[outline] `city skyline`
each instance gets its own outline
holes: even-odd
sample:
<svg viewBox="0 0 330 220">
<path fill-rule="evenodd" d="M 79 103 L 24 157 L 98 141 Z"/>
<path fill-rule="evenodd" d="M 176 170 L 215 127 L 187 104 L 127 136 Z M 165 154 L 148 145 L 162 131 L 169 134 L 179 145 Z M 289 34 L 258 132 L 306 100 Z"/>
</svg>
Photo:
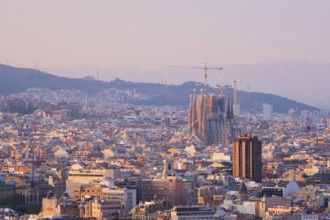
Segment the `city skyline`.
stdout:
<svg viewBox="0 0 330 220">
<path fill-rule="evenodd" d="M 0 219 L 61 219 L 65 220 L 142 219 L 175 220 L 184 219 L 259 219 L 330 219 L 330 97 L 327 92 L 330 79 L 330 2 L 325 0 L 311 2 L 306 0 L 276 1 L 250 0 L 229 1 L 219 0 L 200 1 L 196 0 L 167 1 L 63 0 L 52 1 L 36 0 L 25 1 L 11 0 L 0 2 Z"/>
<path fill-rule="evenodd" d="M 26 2 L 6 1 L 0 2 L 0 24 L 2 28 L 1 41 L 0 63 L 18 67 L 37 68 L 57 75 L 69 77 L 83 77 L 87 75 L 98 76 L 101 80 L 109 81 L 117 77 L 131 81 L 180 83 L 191 80 L 202 81 L 201 72 L 194 70 L 184 70 L 178 74 L 178 70 L 165 68 L 169 65 L 190 66 L 203 66 L 205 61 L 210 66 L 223 66 L 224 70 L 217 74 L 210 73 L 210 86 L 216 86 L 219 77 L 242 77 L 242 82 L 239 86 L 240 90 L 272 93 L 293 99 L 322 108 L 329 108 L 329 99 L 324 93 L 325 82 L 330 80 L 328 74 L 330 67 L 330 46 L 327 42 L 330 36 L 330 17 L 329 13 L 330 3 L 326 1 L 311 3 L 307 1 L 279 1 L 265 2 L 256 0 L 247 2 L 241 1 L 237 3 L 218 1 L 201 2 L 195 1 L 166 2 L 162 1 L 154 2 L 146 0 L 128 4 L 126 2 L 106 1 L 93 2 L 72 0 L 68 1 L 46 2 L 38 0 Z M 290 60 L 294 62 L 294 72 L 290 72 L 292 67 L 284 67 L 279 72 L 263 67 L 263 63 L 272 62 L 276 60 Z M 310 72 L 301 74 L 301 62 L 310 63 Z M 297 83 L 293 84 L 286 79 L 292 73 Z M 302 89 L 309 87 L 309 93 L 303 93 Z M 315 78 L 320 79 L 318 83 L 311 83 Z M 315 66 L 326 66 L 319 71 Z M 258 66 L 262 69 L 256 70 L 254 66 Z"/>
</svg>

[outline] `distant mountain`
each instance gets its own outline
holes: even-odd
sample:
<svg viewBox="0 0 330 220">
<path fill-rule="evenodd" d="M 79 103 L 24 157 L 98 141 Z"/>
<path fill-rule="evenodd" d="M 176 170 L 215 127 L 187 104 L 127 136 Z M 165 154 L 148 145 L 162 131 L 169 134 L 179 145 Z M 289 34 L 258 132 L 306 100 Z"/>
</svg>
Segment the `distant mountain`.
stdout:
<svg viewBox="0 0 330 220">
<path fill-rule="evenodd" d="M 63 77 L 59 77 L 48 73 L 33 69 L 21 68 L 17 68 L 5 65 L 0 65 L 0 94 L 8 94 L 22 92 L 29 88 L 34 87 L 46 88 L 55 90 L 56 89 L 77 89 L 93 93 L 101 91 L 103 88 L 107 88 L 107 82 L 97 81 L 98 82 L 79 79 L 75 79 Z"/>
<path fill-rule="evenodd" d="M 81 79 L 86 80 L 92 81 L 97 80 L 92 76 L 86 76 Z"/>
<path fill-rule="evenodd" d="M 238 86 L 239 89 L 250 92 L 260 92 L 273 94 L 285 97 L 315 106 L 330 109 L 329 83 L 330 79 L 330 63 L 318 63 L 301 60 L 281 59 L 283 60 L 272 60 L 259 63 L 241 64 L 223 64 L 219 63 L 209 64 L 210 67 L 222 66 L 224 70 L 218 71 L 209 71 L 208 76 L 208 81 L 211 86 L 215 86 L 219 83 L 232 85 L 232 79 L 237 76 L 241 81 Z M 50 68 L 45 70 L 56 75 L 81 77 L 85 75 L 96 76 L 97 72 L 101 80 L 107 81 L 113 80 L 117 76 L 124 80 L 136 82 L 152 82 L 170 84 L 181 84 L 187 81 L 203 81 L 201 69 L 181 68 L 177 68 L 165 66 L 154 67 L 153 69 L 135 67 L 135 66 L 112 65 L 110 66 L 78 66 L 72 67 Z M 194 66 L 199 64 L 191 64 Z"/>
<path fill-rule="evenodd" d="M 91 94 L 95 94 L 105 89 L 114 88 L 121 90 L 129 90 L 137 92 L 141 94 L 145 94 L 150 98 L 143 100 L 130 100 L 130 102 L 135 104 L 158 105 L 189 105 L 189 96 L 194 88 L 198 90 L 203 87 L 203 85 L 192 81 L 184 83 L 180 85 L 169 85 L 153 83 L 138 83 L 121 80 L 117 78 L 110 82 L 62 77 L 60 77 L 44 72 L 38 70 L 22 68 L 17 68 L 0 64 L 0 94 L 5 95 L 22 92 L 32 87 L 46 88 L 54 90 L 59 89 L 77 89 L 87 92 Z M 238 102 L 241 106 L 241 109 L 250 110 L 261 110 L 262 103 L 268 103 L 274 105 L 274 111 L 286 113 L 291 108 L 298 110 L 318 110 L 317 108 L 278 96 L 269 94 L 255 92 L 247 93 L 249 92 L 238 91 Z M 218 93 L 218 89 L 213 88 L 209 88 L 208 92 Z M 229 93 L 233 93 L 232 89 L 228 88 Z"/>
</svg>

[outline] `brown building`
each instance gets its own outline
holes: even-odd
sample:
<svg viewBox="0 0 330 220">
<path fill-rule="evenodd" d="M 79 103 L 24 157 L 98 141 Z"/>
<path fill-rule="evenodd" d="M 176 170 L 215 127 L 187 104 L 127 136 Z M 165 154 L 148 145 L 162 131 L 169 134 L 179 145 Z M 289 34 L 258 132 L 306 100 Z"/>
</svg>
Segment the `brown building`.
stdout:
<svg viewBox="0 0 330 220">
<path fill-rule="evenodd" d="M 73 195 L 75 200 L 78 201 L 82 201 L 85 199 L 83 198 L 90 197 L 88 198 L 94 197 L 101 198 L 101 197 L 103 194 L 102 188 L 98 185 L 87 185 L 83 186 L 84 185 L 80 186 L 76 186 L 74 187 L 74 191 Z"/>
<path fill-rule="evenodd" d="M 58 207 L 58 211 L 60 215 L 63 215 L 73 217 L 79 216 L 79 210 L 77 202 L 69 197 L 68 193 L 64 192 L 59 201 Z"/>
<path fill-rule="evenodd" d="M 79 216 L 79 209 L 77 204 L 72 202 L 70 203 L 60 203 L 58 206 L 59 214 L 62 215 L 73 217 L 75 217 Z"/>
<path fill-rule="evenodd" d="M 233 153 L 232 157 L 233 169 L 233 177 L 240 177 L 256 181 L 257 182 L 262 182 L 262 145 L 260 140 L 256 136 L 252 136 L 250 135 L 244 135 L 237 137 L 233 145 Z"/>
<path fill-rule="evenodd" d="M 166 201 L 166 207 L 171 208 L 178 205 L 189 205 L 190 201 L 193 201 L 193 198 L 189 198 L 194 195 L 193 194 L 194 181 L 184 181 L 180 179 L 172 178 L 174 179 L 164 179 L 142 180 L 141 185 L 141 201 L 145 202 L 148 201 L 153 201 L 154 199 Z"/>
</svg>

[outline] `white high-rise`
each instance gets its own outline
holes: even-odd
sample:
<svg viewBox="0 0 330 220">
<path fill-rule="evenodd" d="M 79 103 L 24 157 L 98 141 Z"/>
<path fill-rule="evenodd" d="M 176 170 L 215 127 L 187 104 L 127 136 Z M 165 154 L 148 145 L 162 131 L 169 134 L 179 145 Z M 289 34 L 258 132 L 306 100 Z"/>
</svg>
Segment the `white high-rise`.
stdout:
<svg viewBox="0 0 330 220">
<path fill-rule="evenodd" d="M 268 121 L 273 119 L 273 106 L 269 104 L 265 103 L 263 103 L 263 120 L 268 120 Z"/>
</svg>

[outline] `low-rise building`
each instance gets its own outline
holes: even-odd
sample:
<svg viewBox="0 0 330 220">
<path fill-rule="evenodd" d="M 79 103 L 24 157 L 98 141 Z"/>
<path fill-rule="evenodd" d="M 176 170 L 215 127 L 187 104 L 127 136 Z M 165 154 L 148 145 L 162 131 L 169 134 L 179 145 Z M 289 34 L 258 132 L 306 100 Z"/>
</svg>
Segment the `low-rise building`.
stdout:
<svg viewBox="0 0 330 220">
<path fill-rule="evenodd" d="M 125 213 L 125 208 L 123 203 L 117 202 L 108 201 L 97 199 L 95 198 L 88 202 L 83 206 L 80 206 L 80 217 L 85 218 L 107 219 L 120 219 L 126 216 Z"/>
<path fill-rule="evenodd" d="M 212 209 L 211 208 L 201 207 L 174 207 L 171 211 L 171 220 L 186 220 L 207 219 L 211 220 L 216 218 L 215 217 Z"/>
</svg>

